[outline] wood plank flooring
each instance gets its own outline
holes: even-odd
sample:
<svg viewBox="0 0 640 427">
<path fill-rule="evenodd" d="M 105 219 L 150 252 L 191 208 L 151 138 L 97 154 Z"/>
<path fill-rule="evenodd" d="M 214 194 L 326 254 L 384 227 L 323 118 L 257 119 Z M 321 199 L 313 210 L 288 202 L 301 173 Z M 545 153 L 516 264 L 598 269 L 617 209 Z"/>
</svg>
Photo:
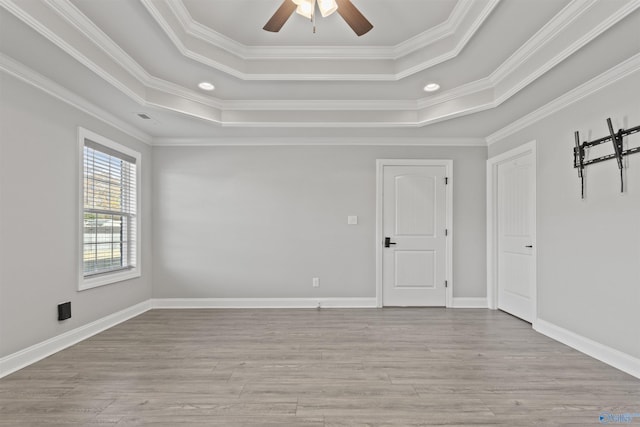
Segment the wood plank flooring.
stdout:
<svg viewBox="0 0 640 427">
<path fill-rule="evenodd" d="M 600 413 L 640 413 L 640 381 L 533 331 L 530 325 L 501 312 L 483 310 L 411 309 L 236 310 L 208 309 L 204 310 L 152 310 L 0 380 L 0 425 L 23 426 L 302 426 L 391 426 L 462 425 L 509 426 L 599 425 Z M 631 423 L 640 425 L 640 416 Z"/>
</svg>

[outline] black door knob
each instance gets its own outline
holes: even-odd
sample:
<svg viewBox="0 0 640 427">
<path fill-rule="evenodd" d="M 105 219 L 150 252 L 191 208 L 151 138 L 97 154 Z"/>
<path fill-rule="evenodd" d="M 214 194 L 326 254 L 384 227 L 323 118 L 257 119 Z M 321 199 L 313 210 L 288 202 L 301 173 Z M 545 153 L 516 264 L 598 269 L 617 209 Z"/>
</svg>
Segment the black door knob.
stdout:
<svg viewBox="0 0 640 427">
<path fill-rule="evenodd" d="M 387 248 L 391 246 L 389 245 L 396 245 L 396 243 L 395 242 L 391 242 L 391 238 L 389 237 L 385 237 L 384 246 L 385 247 Z"/>
</svg>

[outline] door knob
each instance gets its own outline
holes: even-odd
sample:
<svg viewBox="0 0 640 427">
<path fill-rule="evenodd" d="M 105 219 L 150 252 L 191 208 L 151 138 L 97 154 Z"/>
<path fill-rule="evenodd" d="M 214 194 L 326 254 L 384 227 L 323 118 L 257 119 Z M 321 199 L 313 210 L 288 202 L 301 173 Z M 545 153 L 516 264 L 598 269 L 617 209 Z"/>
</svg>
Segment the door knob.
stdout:
<svg viewBox="0 0 640 427">
<path fill-rule="evenodd" d="M 533 248 L 533 245 L 526 245 L 525 248 Z"/>
<path fill-rule="evenodd" d="M 388 248 L 391 245 L 396 245 L 396 243 L 395 242 L 391 242 L 391 238 L 389 237 L 385 237 L 384 243 L 384 247 Z"/>
</svg>

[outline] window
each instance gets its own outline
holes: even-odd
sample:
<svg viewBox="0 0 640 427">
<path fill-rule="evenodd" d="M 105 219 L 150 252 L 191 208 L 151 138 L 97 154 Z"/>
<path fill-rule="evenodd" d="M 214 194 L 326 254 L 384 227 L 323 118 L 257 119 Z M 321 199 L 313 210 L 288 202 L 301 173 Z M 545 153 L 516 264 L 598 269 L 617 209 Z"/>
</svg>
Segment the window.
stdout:
<svg viewBox="0 0 640 427">
<path fill-rule="evenodd" d="M 80 127 L 79 132 L 81 154 L 81 261 L 80 290 L 91 288 L 140 276 L 139 259 L 139 200 L 138 187 L 141 154 Z"/>
</svg>

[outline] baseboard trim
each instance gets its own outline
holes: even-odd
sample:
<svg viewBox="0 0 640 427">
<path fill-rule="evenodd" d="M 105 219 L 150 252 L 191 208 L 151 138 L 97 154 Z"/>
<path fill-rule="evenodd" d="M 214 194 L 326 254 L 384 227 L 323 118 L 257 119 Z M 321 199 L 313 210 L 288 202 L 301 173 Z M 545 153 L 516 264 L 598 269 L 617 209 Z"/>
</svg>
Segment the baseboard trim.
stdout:
<svg viewBox="0 0 640 427">
<path fill-rule="evenodd" d="M 451 308 L 488 308 L 487 299 L 486 297 L 453 297 Z"/>
<path fill-rule="evenodd" d="M 377 301 L 375 297 L 369 298 L 158 298 L 145 301 L 22 350 L 0 359 L 0 379 L 25 367 L 151 309 L 233 308 L 318 308 L 318 304 L 323 308 L 377 308 Z M 533 329 L 540 333 L 631 375 L 640 379 L 640 359 L 619 351 L 541 319 L 537 319 L 533 325 Z M 474 298 L 454 297 L 451 308 L 487 308 L 487 298 Z"/>
<path fill-rule="evenodd" d="M 152 299 L 152 307 L 160 309 L 215 308 L 317 308 L 320 306 L 322 308 L 374 308 L 378 305 L 375 297 L 370 298 L 162 298 Z"/>
<path fill-rule="evenodd" d="M 533 325 L 533 329 L 542 334 L 577 350 L 585 354 L 620 370 L 640 379 L 640 359 L 607 346 L 541 319 L 537 319 Z"/>
<path fill-rule="evenodd" d="M 150 300 L 145 301 L 87 324 L 74 329 L 4 357 L 0 359 L 0 378 L 4 377 L 10 374 L 75 344 L 101 332 L 127 320 L 145 312 L 152 308 Z"/>
</svg>

